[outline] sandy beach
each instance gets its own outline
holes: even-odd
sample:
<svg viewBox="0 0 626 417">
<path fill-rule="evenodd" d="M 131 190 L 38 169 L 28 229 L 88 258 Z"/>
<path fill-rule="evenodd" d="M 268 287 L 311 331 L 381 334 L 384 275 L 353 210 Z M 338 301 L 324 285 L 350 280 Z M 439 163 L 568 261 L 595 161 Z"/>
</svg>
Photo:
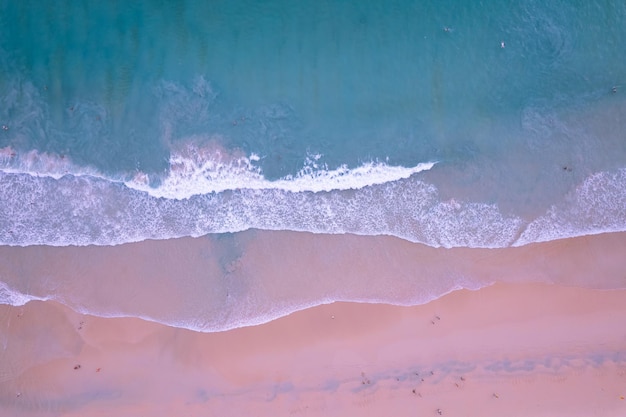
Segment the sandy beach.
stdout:
<svg viewBox="0 0 626 417">
<path fill-rule="evenodd" d="M 278 0 L 74 1 L 0 0 L 0 417 L 626 417 L 626 58 L 626 0 L 552 1 L 358 1 Z"/>
<path fill-rule="evenodd" d="M 32 302 L 22 307 L 2 307 L 4 346 L 0 392 L 2 415 L 25 416 L 185 416 L 228 415 L 285 416 L 289 415 L 330 416 L 428 415 L 471 416 L 623 416 L 626 412 L 626 290 L 595 290 L 540 284 L 498 284 L 476 291 L 459 290 L 423 306 L 405 307 L 373 304 L 335 303 L 301 311 L 266 324 L 217 333 L 198 333 L 131 318 L 110 319 L 81 315 L 53 302 Z M 11 372 L 24 368 L 18 375 Z"/>
<path fill-rule="evenodd" d="M 590 236 L 505 249 L 436 249 L 388 237 L 331 236 L 302 233 L 253 231 L 243 234 L 210 238 L 151 241 L 111 247 L 0 247 L 0 274 L 8 287 L 43 299 L 16 306 L 0 305 L 0 415 L 13 416 L 291 416 L 415 416 L 626 416 L 626 269 L 623 258 L 626 233 Z M 249 315 L 292 300 L 320 299 L 345 294 L 367 298 L 379 294 L 408 296 L 422 288 L 442 294 L 460 279 L 480 289 L 458 290 L 418 305 L 408 306 L 355 302 L 336 302 L 303 309 L 263 324 L 209 332 L 188 330 L 204 326 L 211 313 L 224 323 L 236 323 L 240 310 Z M 107 318 L 78 312 L 82 308 L 102 308 L 135 310 L 179 315 L 179 327 L 133 316 Z"/>
</svg>

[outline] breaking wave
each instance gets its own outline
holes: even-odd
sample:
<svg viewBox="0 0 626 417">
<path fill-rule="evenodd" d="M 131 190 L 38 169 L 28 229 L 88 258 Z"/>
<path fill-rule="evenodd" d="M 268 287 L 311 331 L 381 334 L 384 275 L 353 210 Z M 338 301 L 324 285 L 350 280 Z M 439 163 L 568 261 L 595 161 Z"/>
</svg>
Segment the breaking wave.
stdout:
<svg viewBox="0 0 626 417">
<path fill-rule="evenodd" d="M 391 166 L 381 162 L 369 162 L 355 168 L 342 167 L 331 169 L 321 163 L 319 155 L 309 156 L 304 167 L 298 174 L 273 181 L 267 180 L 255 164 L 261 157 L 253 154 L 248 156 L 213 146 L 202 148 L 188 146 L 182 151 L 172 153 L 170 170 L 166 177 L 157 181 L 139 172 L 128 178 L 111 178 L 90 169 L 75 166 L 68 158 L 35 152 L 20 155 L 8 148 L 0 150 L 0 244 L 23 246 L 42 244 L 56 246 L 79 245 L 112 245 L 146 240 L 242 231 L 250 229 L 306 231 L 316 233 L 374 235 L 390 235 L 436 247 L 505 247 L 583 235 L 626 230 L 626 174 L 624 169 L 614 172 L 601 172 L 591 175 L 560 204 L 551 207 L 544 215 L 529 221 L 513 214 L 505 214 L 494 204 L 440 198 L 437 187 L 424 181 L 418 173 L 431 169 L 435 162 L 424 163 L 411 167 Z"/>
</svg>

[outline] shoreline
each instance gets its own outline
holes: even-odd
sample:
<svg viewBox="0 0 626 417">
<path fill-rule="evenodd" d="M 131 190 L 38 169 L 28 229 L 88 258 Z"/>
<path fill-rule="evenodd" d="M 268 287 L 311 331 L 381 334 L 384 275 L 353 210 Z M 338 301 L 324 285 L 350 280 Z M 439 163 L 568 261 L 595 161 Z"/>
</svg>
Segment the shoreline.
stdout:
<svg viewBox="0 0 626 417">
<path fill-rule="evenodd" d="M 215 333 L 199 333 L 132 318 L 102 318 L 82 315 L 54 302 L 32 302 L 20 307 L 0 306 L 5 344 L 0 394 L 0 408 L 16 416 L 68 416 L 134 415 L 169 416 L 184 413 L 191 415 L 297 415 L 318 416 L 363 415 L 438 415 L 438 409 L 446 415 L 468 415 L 553 416 L 618 416 L 626 412 L 626 330 L 620 325 L 626 321 L 626 290 L 595 290 L 544 284 L 499 284 L 475 291 L 459 290 L 426 304 L 412 307 L 338 302 L 303 310 L 262 325 Z"/>
<path fill-rule="evenodd" d="M 562 240 L 504 249 L 434 248 L 387 236 L 321 235 L 298 232 L 273 232 L 254 230 L 242 233 L 146 242 L 109 247 L 0 247 L 0 276 L 6 287 L 4 297 L 13 297 L 18 304 L 29 298 L 57 300 L 77 311 L 105 317 L 140 317 L 169 325 L 207 332 L 220 331 L 268 322 L 303 308 L 335 301 L 348 301 L 405 305 L 424 304 L 460 288 L 477 289 L 499 282 L 540 282 L 592 288 L 626 288 L 623 255 L 626 251 L 626 233 L 616 233 Z"/>
</svg>

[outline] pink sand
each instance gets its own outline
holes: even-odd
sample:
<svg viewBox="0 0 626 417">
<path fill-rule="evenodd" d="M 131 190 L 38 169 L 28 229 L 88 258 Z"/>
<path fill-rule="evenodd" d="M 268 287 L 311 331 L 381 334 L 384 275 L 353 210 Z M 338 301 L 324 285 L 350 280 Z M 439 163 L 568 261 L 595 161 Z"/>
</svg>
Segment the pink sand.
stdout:
<svg viewBox="0 0 626 417">
<path fill-rule="evenodd" d="M 528 283 L 501 283 L 475 291 L 459 290 L 422 306 L 402 307 L 376 304 L 336 303 L 304 310 L 263 325 L 216 333 L 198 333 L 132 318 L 110 319 L 81 315 L 55 302 L 31 302 L 21 307 L 0 306 L 0 416 L 260 416 L 438 416 L 587 416 L 626 416 L 626 290 L 601 290 Z M 485 283 L 504 273 L 512 280 L 550 279 L 575 284 L 601 272 L 599 283 L 626 283 L 625 234 L 614 234 L 497 251 L 445 250 L 434 251 L 397 240 L 346 237 L 346 241 L 367 251 L 367 243 L 375 243 L 373 254 L 385 249 L 408 267 L 427 259 L 440 268 L 463 266 L 463 270 L 485 277 Z M 298 235 L 263 234 L 263 245 L 284 245 L 285 274 L 294 274 L 296 261 L 310 262 L 293 251 L 293 257 L 287 258 L 290 249 L 304 242 Z M 262 245 L 250 247 L 239 268 L 264 262 Z M 371 254 L 366 268 L 348 265 L 336 273 L 348 273 L 370 275 L 376 271 L 376 260 Z M 112 271 L 122 271 L 128 264 L 114 264 L 115 256 L 107 259 Z M 267 273 L 281 273 L 277 259 Z M 314 237 L 339 246 L 337 238 L 321 237 Z M 26 248 L 25 259 L 38 251 Z M 367 252 L 359 252 L 358 258 L 368 257 Z M 158 308 L 160 298 L 151 301 Z M 309 237 L 315 246 L 322 243 Z M 188 239 L 184 244 L 199 244 Z"/>
<path fill-rule="evenodd" d="M 605 291 L 532 284 L 499 284 L 476 292 L 461 290 L 423 306 L 409 307 L 346 303 L 336 303 L 302 311 L 267 324 L 219 333 L 197 333 L 133 319 L 106 319 L 79 315 L 53 302 L 33 302 L 21 308 L 3 307 L 2 314 L 12 337 L 37 344 L 37 335 L 27 329 L 47 327 L 68 346 L 66 357 L 30 367 L 26 372 L 3 379 L 0 390 L 4 415 L 121 416 L 264 416 L 297 415 L 320 416 L 438 415 L 437 409 L 447 416 L 626 416 L 626 290 Z M 4 375 L 10 373 L 11 363 L 4 361 Z"/>
</svg>

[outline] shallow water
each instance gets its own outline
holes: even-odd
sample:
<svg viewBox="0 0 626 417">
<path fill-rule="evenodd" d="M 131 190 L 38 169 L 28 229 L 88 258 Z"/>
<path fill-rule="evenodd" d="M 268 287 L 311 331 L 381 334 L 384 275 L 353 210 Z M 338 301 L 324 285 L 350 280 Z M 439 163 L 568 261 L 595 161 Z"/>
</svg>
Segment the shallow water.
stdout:
<svg viewBox="0 0 626 417">
<path fill-rule="evenodd" d="M 136 316 L 194 330 L 214 331 L 264 322 L 303 308 L 337 300 L 421 304 L 459 288 L 479 288 L 496 281 L 536 280 L 597 288 L 624 288 L 617 264 L 609 262 L 606 276 L 565 274 L 574 260 L 553 264 L 533 244 L 626 230 L 626 60 L 626 5 L 619 1 L 498 2 L 428 1 L 355 2 L 151 1 L 132 2 L 63 1 L 54 5 L 0 0 L 0 246 L 0 302 L 17 306 L 34 299 L 55 299 L 77 310 L 105 316 Z M 486 259 L 494 264 L 478 272 L 473 265 Z M 155 298 L 169 300 L 161 305 L 151 303 Z"/>
<path fill-rule="evenodd" d="M 309 307 L 340 301 L 410 305 L 425 304 L 446 294 L 462 288 L 476 290 L 495 283 L 539 282 L 608 290 L 625 288 L 623 254 L 626 249 L 626 235 L 622 233 L 576 238 L 512 248 L 494 249 L 460 248 L 446 249 L 411 243 L 399 238 L 346 235 L 326 235 L 296 232 L 251 231 L 191 238 L 147 241 L 111 246 L 53 247 L 48 246 L 0 247 L 0 303 L 20 306 L 32 300 L 51 300 L 63 303 L 78 312 L 105 317 L 138 317 L 172 326 L 207 332 L 219 331 L 264 323 Z"/>
<path fill-rule="evenodd" d="M 145 1 L 133 4 L 65 1 L 54 6 L 8 1 L 2 2 L 0 45 L 0 122 L 5 127 L 0 133 L 0 242 L 10 245 L 99 245 L 247 230 L 251 228 L 373 235 L 387 234 L 434 246 L 500 247 L 626 229 L 625 193 L 626 65 L 619 52 L 626 49 L 626 6 L 621 2 L 435 2 L 407 0 L 365 5 L 360 2 L 257 2 Z"/>
</svg>

